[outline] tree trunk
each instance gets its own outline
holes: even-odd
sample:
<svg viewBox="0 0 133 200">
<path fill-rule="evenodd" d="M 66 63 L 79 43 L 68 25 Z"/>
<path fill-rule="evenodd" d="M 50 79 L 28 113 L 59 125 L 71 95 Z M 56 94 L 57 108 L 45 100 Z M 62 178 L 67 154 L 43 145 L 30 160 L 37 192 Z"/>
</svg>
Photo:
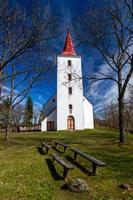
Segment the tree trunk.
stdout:
<svg viewBox="0 0 133 200">
<path fill-rule="evenodd" d="M 124 144 L 128 141 L 126 141 L 126 137 L 124 125 L 124 99 L 121 97 L 120 96 L 118 100 L 119 108 L 119 140 L 120 144 Z"/>
<path fill-rule="evenodd" d="M 4 136 L 4 140 L 7 141 L 8 141 L 8 127 L 5 127 Z"/>
<path fill-rule="evenodd" d="M 125 144 L 127 142 L 126 137 L 125 131 L 124 120 L 124 94 L 122 92 L 123 87 L 122 80 L 122 75 L 121 66 L 121 62 L 120 65 L 118 67 L 119 71 L 118 69 L 118 82 L 119 80 L 118 89 L 118 100 L 119 116 L 119 143 L 121 144 Z"/>
<path fill-rule="evenodd" d="M 20 129 L 18 125 L 17 127 L 17 133 L 21 132 L 20 131 Z"/>
</svg>

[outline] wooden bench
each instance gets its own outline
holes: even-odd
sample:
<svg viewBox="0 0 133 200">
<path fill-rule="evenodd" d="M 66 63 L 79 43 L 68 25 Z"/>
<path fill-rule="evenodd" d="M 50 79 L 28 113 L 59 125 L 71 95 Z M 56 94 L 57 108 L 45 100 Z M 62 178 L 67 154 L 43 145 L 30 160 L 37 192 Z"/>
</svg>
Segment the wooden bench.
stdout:
<svg viewBox="0 0 133 200">
<path fill-rule="evenodd" d="M 44 151 L 47 155 L 50 148 L 51 149 L 53 147 L 45 142 L 40 143 L 42 144 L 42 149 L 43 151 L 45 147 L 45 151 Z"/>
<path fill-rule="evenodd" d="M 63 146 L 64 147 L 64 151 L 65 153 L 68 147 L 68 145 L 61 142 L 56 141 L 54 142 L 55 146 L 53 147 L 57 148 L 57 145 Z"/>
<path fill-rule="evenodd" d="M 86 153 L 85 153 L 78 149 L 74 148 L 70 149 L 74 152 L 74 158 L 72 159 L 76 160 L 77 159 L 77 155 L 79 155 L 84 158 L 91 162 L 92 162 L 92 175 L 96 175 L 98 165 L 99 167 L 104 166 L 106 165 L 106 164 L 99 160 L 91 156 Z"/>
<path fill-rule="evenodd" d="M 51 156 L 54 163 L 54 159 L 55 160 L 61 165 L 64 167 L 63 176 L 64 180 L 67 175 L 69 170 L 74 168 L 74 166 L 72 164 L 68 163 L 65 162 L 63 158 L 59 157 L 57 154 L 53 153 L 51 153 Z"/>
</svg>

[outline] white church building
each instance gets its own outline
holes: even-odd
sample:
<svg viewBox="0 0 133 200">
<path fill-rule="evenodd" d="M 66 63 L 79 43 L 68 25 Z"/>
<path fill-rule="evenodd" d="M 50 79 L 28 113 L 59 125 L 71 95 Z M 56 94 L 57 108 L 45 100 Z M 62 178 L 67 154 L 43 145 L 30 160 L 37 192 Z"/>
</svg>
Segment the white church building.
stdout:
<svg viewBox="0 0 133 200">
<path fill-rule="evenodd" d="M 94 128 L 93 111 L 93 107 L 92 105 L 86 98 L 83 94 L 82 72 L 81 57 L 76 54 L 71 37 L 69 30 L 67 33 L 64 49 L 63 52 L 59 55 L 57 57 L 57 93 L 50 98 L 46 103 L 43 108 L 45 117 L 43 121 L 42 120 L 41 129 L 42 131 L 65 130 L 71 130 L 69 131 L 75 130 L 92 129 Z"/>
</svg>

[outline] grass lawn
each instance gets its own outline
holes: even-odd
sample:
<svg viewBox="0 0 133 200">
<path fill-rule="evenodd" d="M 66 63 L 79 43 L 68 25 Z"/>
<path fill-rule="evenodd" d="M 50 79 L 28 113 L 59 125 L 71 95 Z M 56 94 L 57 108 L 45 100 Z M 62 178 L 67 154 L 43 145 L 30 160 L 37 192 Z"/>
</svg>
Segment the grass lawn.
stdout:
<svg viewBox="0 0 133 200">
<path fill-rule="evenodd" d="M 0 200 L 90 200 L 133 200 L 133 193 L 119 188 L 118 186 L 123 183 L 133 184 L 133 134 L 128 136 L 129 145 L 118 146 L 118 133 L 111 131 L 94 129 L 96 130 L 91 130 L 72 132 L 49 132 L 43 133 L 39 132 L 35 133 L 28 133 L 14 134 L 10 135 L 10 141 L 7 143 L 3 143 L 2 139 L 2 135 L 0 135 Z M 78 166 L 73 170 L 69 171 L 68 179 L 79 178 L 83 178 L 88 184 L 91 189 L 91 192 L 81 193 L 72 193 L 66 190 L 60 189 L 64 182 L 61 177 L 63 169 L 57 162 L 51 163 L 50 156 L 40 154 L 37 147 L 40 145 L 40 141 L 46 141 L 51 142 L 56 139 L 62 141 L 63 141 L 72 147 L 76 147 L 99 159 L 107 164 L 107 166 L 99 168 L 98 175 L 96 176 L 87 176 Z M 89 167 L 87 160 L 79 157 L 78 160 L 88 169 L 91 165 Z M 57 153 L 67 158 L 73 153 L 69 150 L 65 154 Z"/>
</svg>

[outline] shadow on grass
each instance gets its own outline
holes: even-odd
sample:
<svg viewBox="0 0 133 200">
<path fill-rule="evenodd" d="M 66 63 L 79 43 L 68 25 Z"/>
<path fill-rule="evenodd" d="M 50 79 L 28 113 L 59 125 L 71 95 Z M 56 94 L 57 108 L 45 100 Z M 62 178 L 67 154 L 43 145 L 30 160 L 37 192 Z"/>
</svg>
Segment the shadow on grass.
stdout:
<svg viewBox="0 0 133 200">
<path fill-rule="evenodd" d="M 64 153 L 64 151 L 61 151 L 53 146 L 52 145 L 52 149 L 53 149 L 59 153 Z"/>
<path fill-rule="evenodd" d="M 45 155 L 46 154 L 42 149 L 41 147 L 37 147 L 38 152 L 42 155 Z"/>
<path fill-rule="evenodd" d="M 52 161 L 50 161 L 52 160 L 48 158 L 46 159 L 45 159 L 47 164 L 52 177 L 53 177 L 53 179 L 57 181 L 62 180 L 63 180 L 63 177 L 62 177 L 58 174 Z"/>
<path fill-rule="evenodd" d="M 67 160 L 77 167 L 79 169 L 84 173 L 87 175 L 90 175 L 91 177 L 92 173 L 92 172 L 87 169 L 76 161 L 74 160 L 69 156 L 65 156 Z"/>
<path fill-rule="evenodd" d="M 66 183 L 61 186 L 61 190 L 68 190 L 68 183 Z"/>
</svg>

